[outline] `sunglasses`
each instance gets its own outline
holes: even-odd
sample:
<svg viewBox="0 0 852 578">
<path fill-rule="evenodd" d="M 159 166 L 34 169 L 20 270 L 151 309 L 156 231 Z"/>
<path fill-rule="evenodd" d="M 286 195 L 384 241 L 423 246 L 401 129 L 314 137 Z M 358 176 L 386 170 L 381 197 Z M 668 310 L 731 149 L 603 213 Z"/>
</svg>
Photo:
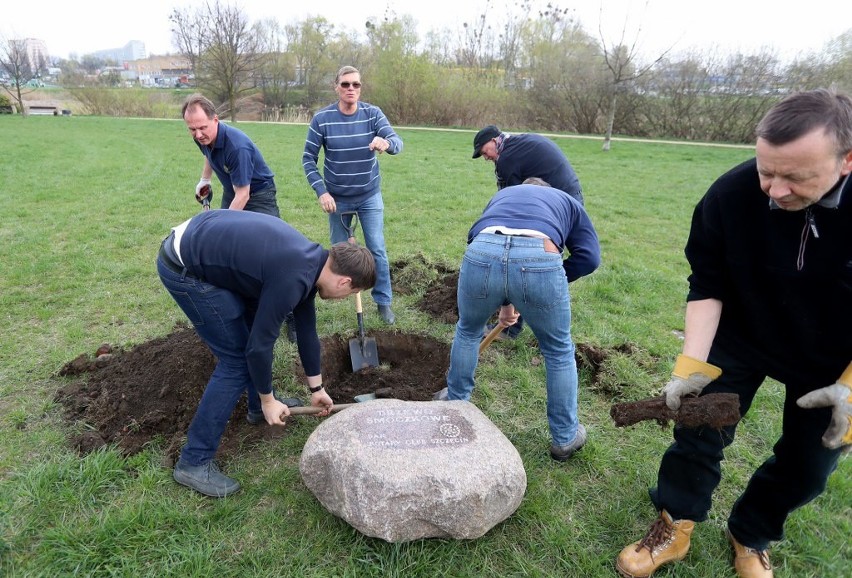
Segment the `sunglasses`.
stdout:
<svg viewBox="0 0 852 578">
<path fill-rule="evenodd" d="M 339 86 L 345 89 L 347 89 L 351 87 L 357 89 L 361 88 L 362 84 L 359 82 L 351 82 L 345 81 L 339 83 Z"/>
</svg>

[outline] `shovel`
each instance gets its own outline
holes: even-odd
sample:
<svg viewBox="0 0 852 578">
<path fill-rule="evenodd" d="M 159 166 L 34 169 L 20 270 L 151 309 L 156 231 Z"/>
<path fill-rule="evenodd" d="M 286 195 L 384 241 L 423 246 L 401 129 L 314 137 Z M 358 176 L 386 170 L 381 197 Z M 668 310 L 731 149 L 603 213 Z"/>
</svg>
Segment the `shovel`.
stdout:
<svg viewBox="0 0 852 578">
<path fill-rule="evenodd" d="M 360 291 L 355 294 L 356 312 L 359 336 L 348 341 L 353 373 L 368 367 L 379 367 L 376 339 L 365 337 L 361 293 Z M 357 212 L 341 212 L 340 216 L 342 224 L 346 228 L 348 236 L 348 243 L 356 244 L 355 231 L 358 219 Z M 347 217 L 350 223 L 347 224 Z"/>
</svg>

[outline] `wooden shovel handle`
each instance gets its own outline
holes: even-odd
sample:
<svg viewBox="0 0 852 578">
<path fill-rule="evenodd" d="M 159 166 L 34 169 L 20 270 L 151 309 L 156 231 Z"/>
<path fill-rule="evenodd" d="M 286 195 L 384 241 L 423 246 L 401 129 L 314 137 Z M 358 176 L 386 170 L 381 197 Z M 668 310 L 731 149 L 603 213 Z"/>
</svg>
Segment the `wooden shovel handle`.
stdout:
<svg viewBox="0 0 852 578">
<path fill-rule="evenodd" d="M 300 406 L 298 407 L 289 407 L 290 415 L 313 415 L 321 412 L 325 408 L 314 406 Z M 357 405 L 353 403 L 351 404 L 336 404 L 332 406 L 332 413 Z"/>
<path fill-rule="evenodd" d="M 506 328 L 498 323 L 481 342 L 479 348 L 479 354 L 481 355 L 484 350 L 496 339 L 501 331 Z"/>
</svg>

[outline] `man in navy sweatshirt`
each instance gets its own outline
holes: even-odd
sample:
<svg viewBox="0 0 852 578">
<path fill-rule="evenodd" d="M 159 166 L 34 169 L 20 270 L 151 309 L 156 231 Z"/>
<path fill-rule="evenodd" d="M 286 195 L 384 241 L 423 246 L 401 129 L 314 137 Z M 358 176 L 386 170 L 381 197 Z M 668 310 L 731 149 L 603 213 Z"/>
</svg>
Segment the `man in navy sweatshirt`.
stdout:
<svg viewBox="0 0 852 578">
<path fill-rule="evenodd" d="M 389 260 L 387 256 L 383 228 L 384 205 L 381 190 L 381 180 L 377 155 L 386 152 L 393 156 L 402 151 L 403 143 L 379 107 L 360 101 L 362 81 L 359 71 L 351 66 L 343 66 L 335 78 L 335 90 L 340 100 L 316 112 L 310 124 L 303 153 L 303 166 L 308 182 L 315 191 L 320 207 L 329 217 L 331 243 L 347 242 L 353 213 L 357 213 L 363 229 L 365 243 L 375 257 L 377 277 L 372 296 L 382 320 L 389 325 L 395 322 L 395 316 L 391 307 L 392 295 Z M 317 163 L 321 148 L 325 150 L 323 171 L 321 175 Z"/>
<path fill-rule="evenodd" d="M 311 394 L 311 405 L 326 408 L 318 415 L 327 415 L 334 403 L 323 388 L 320 366 L 320 344 L 316 329 L 315 297 L 339 300 L 375 284 L 375 263 L 368 249 L 343 242 L 326 250 L 274 216 L 242 211 L 216 210 L 203 212 L 175 227 L 162 244 L 157 262 L 159 278 L 218 360 L 191 424 L 173 475 L 176 481 L 209 496 L 224 497 L 240 489 L 239 483 L 223 474 L 213 460 L 229 418 L 243 392 L 247 392 L 250 413 L 259 414 L 269 425 L 282 425 L 289 408 L 274 396 L 272 381 L 273 349 L 286 315 L 292 310 L 296 326 L 298 349 Z"/>
<path fill-rule="evenodd" d="M 571 330 L 571 310 L 568 283 L 593 272 L 600 265 L 600 248 L 596 232 L 589 217 L 579 202 L 558 190 L 545 186 L 526 184 L 502 189 L 496 193 L 468 233 L 468 245 L 461 265 L 457 291 L 459 316 L 451 349 L 450 365 L 447 376 L 447 389 L 436 394 L 436 399 L 465 400 L 471 397 L 483 324 L 496 309 L 500 308 L 500 325 L 510 325 L 515 322 L 519 313 L 523 314 L 536 338 L 545 361 L 548 419 L 552 441 L 549 453 L 554 460 L 565 461 L 585 444 L 586 432 L 577 415 L 577 372 Z M 563 261 L 562 252 L 567 249 L 570 255 Z"/>
</svg>

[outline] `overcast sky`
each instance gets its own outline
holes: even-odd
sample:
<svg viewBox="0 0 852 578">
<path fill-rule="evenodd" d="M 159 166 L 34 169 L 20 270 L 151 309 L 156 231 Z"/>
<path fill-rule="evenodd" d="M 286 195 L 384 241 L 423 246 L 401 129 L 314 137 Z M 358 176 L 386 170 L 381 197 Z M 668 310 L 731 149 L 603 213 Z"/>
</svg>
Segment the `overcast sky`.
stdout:
<svg viewBox="0 0 852 578">
<path fill-rule="evenodd" d="M 773 49 L 784 59 L 821 50 L 827 41 L 852 27 L 852 21 L 845 17 L 840 0 L 808 0 L 804 6 L 776 0 L 714 0 L 703 2 L 688 0 L 647 0 L 627 0 L 552 0 L 554 4 L 573 9 L 589 33 L 597 37 L 598 25 L 601 21 L 607 39 L 617 39 L 626 21 L 631 41 L 641 24 L 640 45 L 645 53 L 659 53 L 673 45 L 676 53 L 693 47 L 718 49 L 726 52 L 754 53 L 764 47 Z M 12 0 L 4 3 L 0 18 L 0 35 L 7 38 L 32 37 L 44 40 L 51 55 L 66 58 L 71 52 L 80 55 L 98 50 L 121 47 L 131 40 L 142 40 L 150 54 L 173 52 L 168 16 L 173 9 L 201 4 L 201 0 L 138 0 L 132 3 L 109 0 Z M 421 36 L 429 29 L 446 27 L 456 32 L 464 21 L 473 22 L 489 4 L 489 17 L 505 12 L 508 0 L 321 0 L 314 2 L 255 0 L 223 0 L 223 3 L 242 6 L 251 21 L 273 17 L 283 24 L 320 14 L 337 25 L 360 32 L 369 17 L 381 18 L 390 5 L 397 15 L 410 14 L 419 23 Z M 533 0 L 534 5 L 544 6 L 547 0 Z M 520 3 L 515 0 L 508 4 L 515 6 Z"/>
</svg>

